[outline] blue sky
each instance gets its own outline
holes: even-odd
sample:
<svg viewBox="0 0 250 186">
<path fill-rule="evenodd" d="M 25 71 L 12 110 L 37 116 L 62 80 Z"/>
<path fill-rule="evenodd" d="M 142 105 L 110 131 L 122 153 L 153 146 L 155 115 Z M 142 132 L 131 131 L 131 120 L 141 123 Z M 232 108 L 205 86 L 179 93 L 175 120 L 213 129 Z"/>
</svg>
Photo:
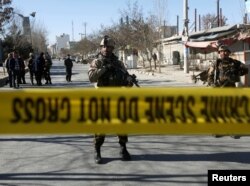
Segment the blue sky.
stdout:
<svg viewBox="0 0 250 186">
<path fill-rule="evenodd" d="M 127 4 L 128 0 L 51 0 L 13 0 L 12 6 L 20 11 L 25 17 L 35 10 L 36 14 L 35 21 L 38 25 L 42 25 L 48 32 L 48 39 L 50 44 L 54 44 L 56 36 L 59 36 L 64 33 L 69 34 L 72 41 L 74 35 L 74 41 L 78 41 L 81 37 L 80 33 L 84 33 L 84 22 L 87 23 L 86 29 L 87 35 L 99 29 L 101 24 L 106 25 L 112 25 L 113 22 L 117 22 L 120 17 L 120 10 L 127 9 Z M 242 23 L 244 12 L 244 0 L 220 0 L 220 8 L 222 8 L 223 13 L 228 19 L 228 24 L 235 24 Z M 189 6 L 189 12 L 190 26 L 194 21 L 194 9 L 197 8 L 197 14 L 204 15 L 208 13 L 216 14 L 217 10 L 216 6 L 217 0 L 188 0 Z M 182 27 L 183 21 L 183 0 L 167 0 L 166 20 L 169 25 L 175 25 L 177 15 L 179 15 L 179 19 L 180 27 Z M 155 12 L 155 0 L 137 0 L 140 7 L 142 7 L 145 16 L 147 16 L 149 12 Z M 73 23 L 74 32 L 72 32 L 72 21 Z M 136 0 L 130 0 L 131 4 Z"/>
</svg>

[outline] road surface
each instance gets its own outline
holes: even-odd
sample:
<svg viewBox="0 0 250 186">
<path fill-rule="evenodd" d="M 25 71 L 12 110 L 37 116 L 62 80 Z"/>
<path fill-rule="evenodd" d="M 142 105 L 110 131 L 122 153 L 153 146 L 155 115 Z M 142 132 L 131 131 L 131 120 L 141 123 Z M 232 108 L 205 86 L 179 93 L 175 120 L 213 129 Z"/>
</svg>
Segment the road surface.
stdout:
<svg viewBox="0 0 250 186">
<path fill-rule="evenodd" d="M 60 135 L 32 136 L 30 135 L 0 136 L 0 185 L 5 186 L 78 186 L 86 185 L 91 186 L 98 185 L 102 186 L 106 185 L 111 186 L 152 186 L 150 185 L 160 186 L 207 185 L 207 170 L 216 169 L 222 170 L 227 169 L 250 169 L 249 137 L 243 137 L 237 140 L 230 137 L 216 138 L 212 136 L 180 136 L 158 135 L 135 135 L 129 136 L 128 149 L 132 156 L 132 160 L 127 162 L 121 161 L 119 155 L 119 149 L 118 138 L 112 135 L 107 137 L 102 149 L 102 156 L 104 159 L 104 163 L 100 165 L 95 164 L 93 154 L 93 135 Z M 88 65 L 74 64 L 73 74 L 71 83 L 66 82 L 65 77 L 65 70 L 62 62 L 55 61 L 52 70 L 52 85 L 43 85 L 42 88 L 57 88 L 94 87 L 89 83 L 87 73 Z M 165 83 L 162 79 L 164 75 L 153 76 L 137 73 L 137 76 L 143 86 L 170 86 L 174 85 L 175 80 L 170 80 Z M 26 76 L 27 84 L 21 86 L 21 88 L 38 88 L 35 86 L 30 86 L 28 75 Z M 184 86 L 191 85 L 183 81 Z M 11 89 L 6 86 L 0 89 Z M 182 85 L 179 80 L 178 85 Z"/>
</svg>

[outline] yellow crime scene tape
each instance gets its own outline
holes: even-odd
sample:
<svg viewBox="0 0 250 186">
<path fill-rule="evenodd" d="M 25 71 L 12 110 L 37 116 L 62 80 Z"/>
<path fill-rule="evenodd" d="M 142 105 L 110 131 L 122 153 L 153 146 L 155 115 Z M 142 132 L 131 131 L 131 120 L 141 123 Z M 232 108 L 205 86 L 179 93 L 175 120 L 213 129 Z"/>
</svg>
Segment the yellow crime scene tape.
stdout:
<svg viewBox="0 0 250 186">
<path fill-rule="evenodd" d="M 110 88 L 88 89 L 26 89 L 11 91 L 0 91 L 0 134 L 80 134 L 95 133 L 118 134 L 188 134 L 250 134 L 250 89 L 244 88 L 222 88 L 154 88 Z"/>
</svg>

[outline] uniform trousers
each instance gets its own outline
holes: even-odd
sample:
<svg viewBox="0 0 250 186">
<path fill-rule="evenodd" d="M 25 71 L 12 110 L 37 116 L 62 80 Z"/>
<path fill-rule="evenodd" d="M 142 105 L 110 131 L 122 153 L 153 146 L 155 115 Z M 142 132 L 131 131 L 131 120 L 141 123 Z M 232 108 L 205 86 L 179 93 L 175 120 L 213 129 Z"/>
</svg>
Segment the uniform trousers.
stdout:
<svg viewBox="0 0 250 186">
<path fill-rule="evenodd" d="M 103 134 L 95 134 L 94 137 L 94 142 L 95 146 L 102 146 L 103 142 L 104 144 L 105 139 L 105 135 Z M 119 143 L 119 144 L 124 145 L 128 142 L 128 136 L 126 135 L 118 135 Z"/>
</svg>

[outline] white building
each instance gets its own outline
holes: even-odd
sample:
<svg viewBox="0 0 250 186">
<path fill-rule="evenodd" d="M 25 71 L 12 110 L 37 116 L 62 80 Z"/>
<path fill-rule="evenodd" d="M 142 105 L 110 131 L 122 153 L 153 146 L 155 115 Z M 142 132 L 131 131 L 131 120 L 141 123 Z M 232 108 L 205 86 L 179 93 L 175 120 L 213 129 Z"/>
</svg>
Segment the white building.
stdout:
<svg viewBox="0 0 250 186">
<path fill-rule="evenodd" d="M 67 34 L 64 34 L 64 32 L 62 35 L 58 37 L 57 35 L 56 38 L 56 51 L 58 55 L 63 47 L 64 49 L 65 47 L 65 49 L 69 47 L 68 42 L 69 44 L 70 38 L 71 37 Z"/>
</svg>

